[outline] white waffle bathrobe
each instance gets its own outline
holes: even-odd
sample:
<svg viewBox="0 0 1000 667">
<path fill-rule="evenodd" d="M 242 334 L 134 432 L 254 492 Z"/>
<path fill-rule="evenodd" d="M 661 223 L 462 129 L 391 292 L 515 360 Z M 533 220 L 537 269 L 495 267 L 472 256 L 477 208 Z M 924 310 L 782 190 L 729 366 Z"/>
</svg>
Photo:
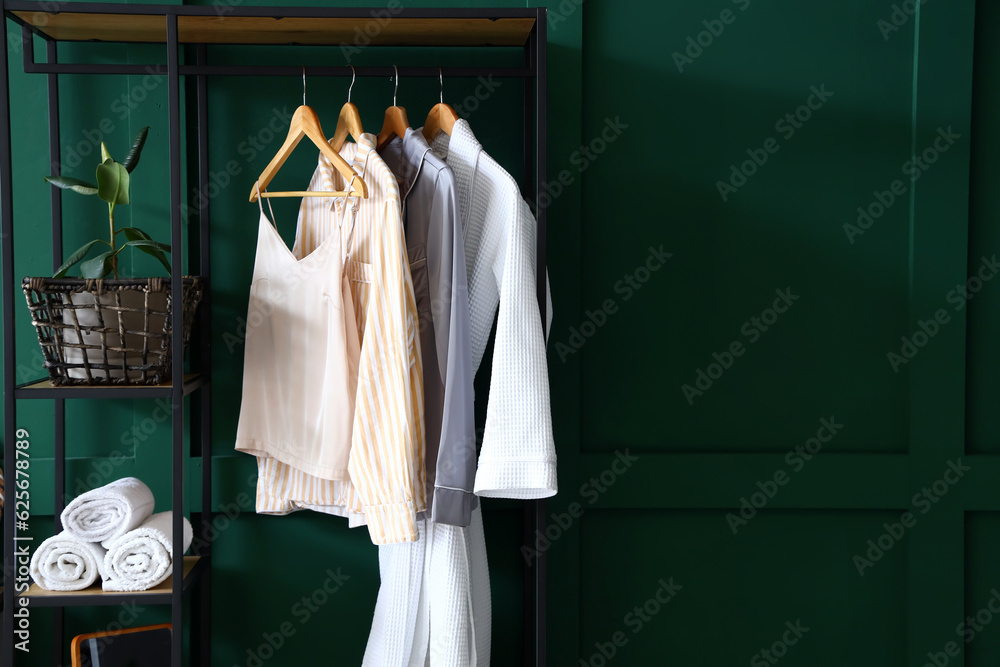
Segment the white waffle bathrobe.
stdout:
<svg viewBox="0 0 1000 667">
<path fill-rule="evenodd" d="M 497 323 L 486 424 L 474 491 L 480 496 L 521 499 L 545 498 L 556 494 L 556 456 L 552 431 L 545 341 L 551 321 L 551 301 L 546 283 L 547 317 L 544 336 L 537 300 L 536 279 L 536 223 L 513 178 L 485 153 L 465 120 L 458 120 L 450 137 L 440 133 L 431 146 L 455 173 L 459 211 L 464 228 L 471 317 L 473 368 L 479 369 L 495 317 Z M 379 546 L 382 582 L 364 662 L 364 667 L 485 667 L 489 665 L 491 616 L 489 581 L 481 508 L 475 509 L 468 529 L 422 521 L 417 543 Z"/>
</svg>

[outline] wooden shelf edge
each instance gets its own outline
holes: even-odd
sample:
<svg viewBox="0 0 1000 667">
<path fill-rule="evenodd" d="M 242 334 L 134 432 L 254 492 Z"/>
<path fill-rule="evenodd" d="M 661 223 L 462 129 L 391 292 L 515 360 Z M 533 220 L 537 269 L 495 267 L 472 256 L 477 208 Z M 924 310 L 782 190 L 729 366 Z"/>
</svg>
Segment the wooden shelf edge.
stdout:
<svg viewBox="0 0 1000 667">
<path fill-rule="evenodd" d="M 33 583 L 28 590 L 17 597 L 29 597 L 29 606 L 69 606 L 93 604 L 117 604 L 130 598 L 163 595 L 169 596 L 172 592 L 172 574 L 161 584 L 145 591 L 123 592 L 107 592 L 102 589 L 100 582 L 80 591 L 51 591 L 43 589 Z M 208 565 L 208 557 L 185 556 L 183 568 L 184 574 L 182 590 L 186 590 Z M 91 598 L 101 598 L 99 602 L 91 600 Z"/>
<path fill-rule="evenodd" d="M 177 12 L 179 43 L 343 45 L 355 44 L 355 29 L 372 22 L 371 15 L 353 17 L 324 16 L 321 8 L 288 8 L 287 15 L 265 16 L 234 13 L 208 15 Z M 490 9 L 483 9 L 483 16 L 392 16 L 390 21 L 379 24 L 379 31 L 365 43 L 383 46 L 500 46 L 521 47 L 527 42 L 536 22 L 534 16 L 504 16 L 501 9 L 495 17 L 489 15 Z M 96 13 L 71 9 L 55 13 L 16 9 L 9 12 L 12 17 L 55 41 L 80 41 L 166 43 L 166 24 L 163 14 L 130 12 L 123 4 L 121 12 Z M 311 15 L 303 14 L 310 9 L 314 9 Z"/>
<path fill-rule="evenodd" d="M 16 398 L 98 398 L 108 395 L 115 395 L 141 397 L 146 394 L 159 396 L 169 394 L 173 387 L 171 383 L 166 383 L 154 385 L 74 385 L 54 386 L 49 379 L 42 379 L 22 384 L 15 387 Z M 185 395 L 207 383 L 207 378 L 204 374 L 196 373 L 185 373 L 183 382 Z"/>
</svg>

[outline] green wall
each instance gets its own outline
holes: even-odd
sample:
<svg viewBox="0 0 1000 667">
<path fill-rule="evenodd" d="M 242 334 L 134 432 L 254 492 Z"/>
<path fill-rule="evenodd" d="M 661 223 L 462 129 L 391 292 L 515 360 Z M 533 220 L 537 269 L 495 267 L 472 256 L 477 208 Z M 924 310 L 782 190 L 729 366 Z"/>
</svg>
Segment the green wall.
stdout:
<svg viewBox="0 0 1000 667">
<path fill-rule="evenodd" d="M 992 347 L 1000 323 L 998 288 L 987 278 L 968 301 L 958 288 L 979 271 L 988 276 L 997 247 L 995 182 L 1000 51 L 988 39 L 1000 26 L 1000 8 L 968 0 L 886 1 L 698 0 L 664 3 L 635 0 L 566 0 L 549 5 L 549 267 L 556 313 L 549 345 L 554 425 L 559 454 L 560 494 L 550 502 L 550 533 L 522 550 L 520 505 L 504 501 L 484 503 L 494 598 L 494 665 L 521 664 L 521 561 L 544 549 L 549 563 L 549 662 L 553 665 L 898 665 L 993 665 L 1000 659 L 1000 631 L 987 604 L 1000 582 L 998 419 L 1000 357 Z M 269 664 L 309 664 L 335 647 L 338 664 L 359 664 L 377 589 L 376 551 L 365 534 L 324 516 L 258 517 L 244 507 L 232 521 L 220 514 L 213 575 L 214 665 L 240 665 L 285 621 L 296 629 Z M 253 495 L 253 461 L 232 451 L 243 349 L 232 341 L 244 312 L 253 254 L 253 214 L 245 192 L 281 138 L 254 152 L 246 147 L 281 109 L 299 104 L 299 81 L 213 78 L 210 96 L 211 161 L 216 172 L 235 159 L 240 172 L 212 196 L 215 504 L 231 513 L 241 493 Z M 113 100 L 143 88 L 142 77 L 62 77 L 64 155 L 106 116 L 115 120 L 108 144 L 120 154 L 138 126 L 154 127 L 133 188 L 144 200 L 130 209 L 136 224 L 167 233 L 166 86 L 155 85 L 120 119 Z M 117 449 L 125 458 L 106 478 L 134 473 L 151 483 L 164 509 L 169 503 L 168 428 L 155 428 L 154 404 L 129 401 L 68 406 L 71 491 Z M 44 79 L 24 74 L 12 64 L 18 276 L 48 269 Z M 521 87 L 504 83 L 469 118 L 490 154 L 519 176 Z M 46 514 L 46 455 L 51 456 L 51 406 L 38 401 L 19 410 L 19 425 L 32 429 L 39 515 Z M 340 49 L 248 49 L 213 49 L 212 60 L 342 65 Z M 411 54 L 366 48 L 354 64 L 457 64 L 515 55 L 444 49 Z M 352 93 L 367 127 L 377 127 L 392 90 L 390 80 L 361 79 Z M 102 231 L 100 211 L 66 195 L 67 249 Z M 310 79 L 307 99 L 331 125 L 347 91 L 345 80 Z M 81 45 L 63 55 L 142 62 L 164 57 L 153 47 Z M 437 99 L 436 82 L 402 80 L 398 96 L 415 123 Z M 306 620 L 295 605 L 338 569 L 351 578 Z M 27 379 L 39 375 L 29 323 L 20 308 L 18 357 Z M 102 627 L 121 610 L 75 611 L 66 620 L 70 633 Z M 308 178 L 315 157 L 305 150 L 282 171 L 288 183 Z M 446 102 L 475 92 L 475 80 L 444 81 Z M 291 239 L 294 202 L 275 206 L 281 232 Z M 404 6 L 465 6 L 469 3 L 403 2 Z M 49 530 L 42 515 L 32 528 L 41 537 Z M 151 608 L 140 622 L 159 620 Z"/>
<path fill-rule="evenodd" d="M 625 0 L 584 5 L 582 143 L 599 140 L 609 118 L 630 125 L 581 176 L 579 305 L 554 327 L 552 371 L 573 394 L 559 423 L 578 425 L 574 441 L 562 431 L 563 486 L 553 511 L 584 512 L 550 549 L 556 617 L 572 613 L 577 622 L 553 623 L 554 665 L 607 664 L 987 665 L 996 663 L 1000 637 L 988 605 L 996 580 L 996 361 L 996 285 L 973 281 L 974 298 L 966 301 L 958 287 L 981 269 L 990 278 L 996 243 L 993 218 L 996 51 L 987 40 L 1000 19 L 992 4 L 926 1 L 915 17 L 913 3 L 766 0 L 656 3 Z M 555 153 L 549 170 L 573 169 L 573 156 Z M 647 262 L 660 247 L 672 255 L 657 271 Z M 636 458 L 630 468 L 613 469 L 616 451 Z"/>
</svg>

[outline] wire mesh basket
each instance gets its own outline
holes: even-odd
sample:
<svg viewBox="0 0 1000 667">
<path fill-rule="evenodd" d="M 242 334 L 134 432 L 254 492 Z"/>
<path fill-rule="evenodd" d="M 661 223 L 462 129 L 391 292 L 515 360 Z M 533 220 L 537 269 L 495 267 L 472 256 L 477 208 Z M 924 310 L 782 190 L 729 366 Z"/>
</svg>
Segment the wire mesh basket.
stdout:
<svg viewBox="0 0 1000 667">
<path fill-rule="evenodd" d="M 23 279 L 22 286 L 37 334 L 50 380 L 53 385 L 150 385 L 170 382 L 172 361 L 171 318 L 172 297 L 169 278 L 101 280 L 29 277 Z M 183 282 L 183 342 L 187 344 L 194 315 L 203 293 L 202 282 L 196 277 L 184 277 Z"/>
</svg>

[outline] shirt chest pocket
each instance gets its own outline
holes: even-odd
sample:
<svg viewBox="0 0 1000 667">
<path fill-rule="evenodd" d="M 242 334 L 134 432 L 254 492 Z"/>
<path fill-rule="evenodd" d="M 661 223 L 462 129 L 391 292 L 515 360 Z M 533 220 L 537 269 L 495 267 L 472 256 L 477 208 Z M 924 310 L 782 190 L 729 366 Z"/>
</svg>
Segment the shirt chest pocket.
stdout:
<svg viewBox="0 0 1000 667">
<path fill-rule="evenodd" d="M 430 314 L 432 309 L 431 297 L 430 293 L 426 253 L 425 245 L 418 245 L 407 249 L 408 260 L 414 291 L 414 296 L 418 315 Z M 421 320 L 426 319 L 421 316 Z"/>
<path fill-rule="evenodd" d="M 359 335 L 362 339 L 364 335 L 372 284 L 375 280 L 374 268 L 372 264 L 350 259 L 347 263 L 346 269 Z"/>
</svg>

